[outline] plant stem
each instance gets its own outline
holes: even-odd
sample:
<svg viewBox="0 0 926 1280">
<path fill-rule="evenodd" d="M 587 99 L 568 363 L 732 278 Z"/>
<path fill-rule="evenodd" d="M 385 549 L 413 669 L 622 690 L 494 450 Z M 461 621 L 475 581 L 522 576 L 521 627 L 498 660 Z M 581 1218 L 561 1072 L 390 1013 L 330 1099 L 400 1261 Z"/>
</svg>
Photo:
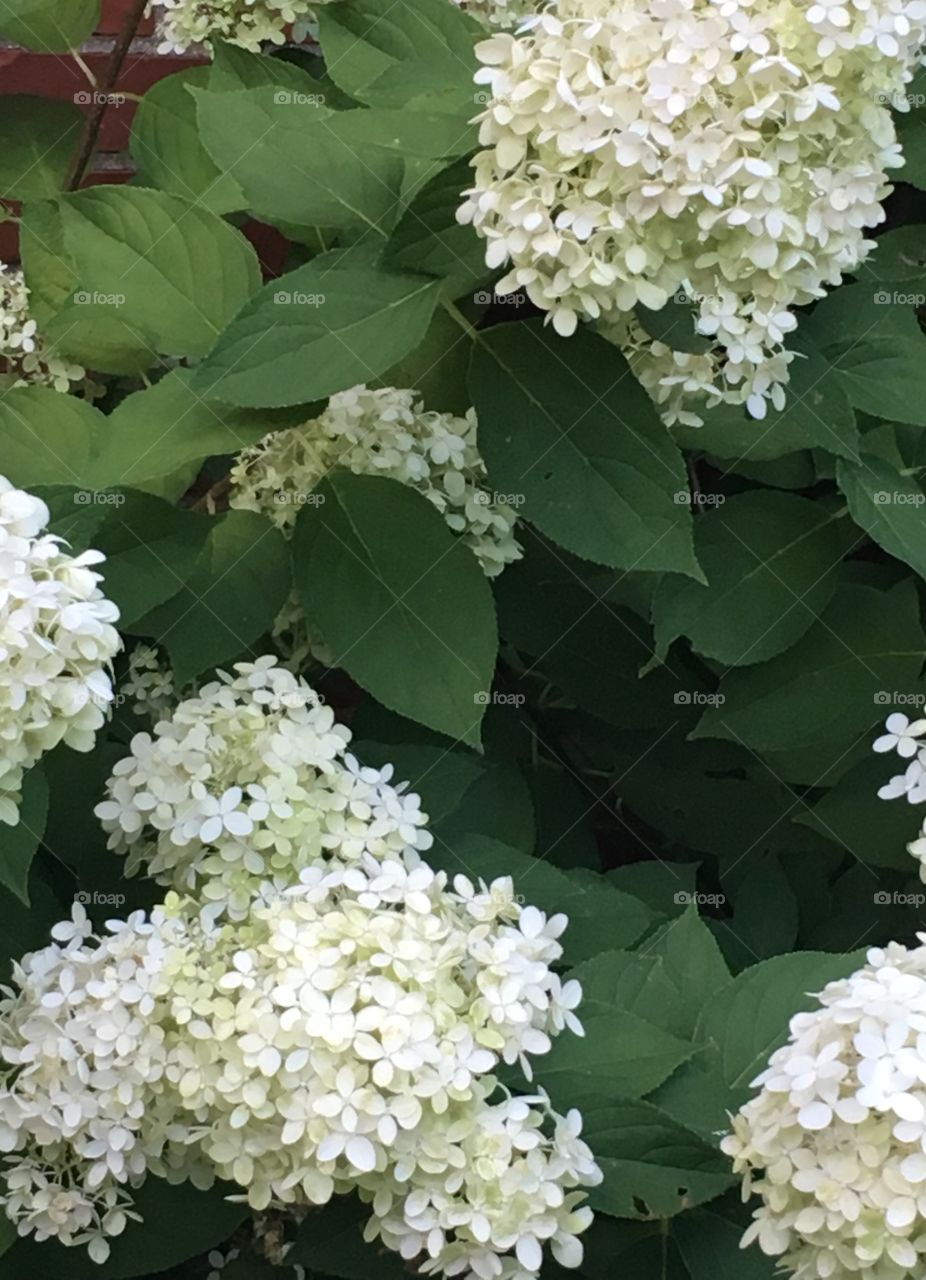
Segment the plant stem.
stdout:
<svg viewBox="0 0 926 1280">
<path fill-rule="evenodd" d="M 71 168 L 65 188 L 69 191 L 78 191 L 95 152 L 104 116 L 120 74 L 130 46 L 149 0 L 135 0 L 117 37 L 102 76 L 94 94 L 91 110 L 87 118 L 78 150 Z"/>
</svg>

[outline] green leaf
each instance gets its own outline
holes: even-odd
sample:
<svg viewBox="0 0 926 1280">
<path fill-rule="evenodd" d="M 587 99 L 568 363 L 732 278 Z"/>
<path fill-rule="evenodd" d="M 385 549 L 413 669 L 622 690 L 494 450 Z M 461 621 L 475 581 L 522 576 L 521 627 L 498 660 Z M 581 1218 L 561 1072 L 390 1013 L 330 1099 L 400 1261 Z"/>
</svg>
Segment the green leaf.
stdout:
<svg viewBox="0 0 926 1280">
<path fill-rule="evenodd" d="M 3 0 L 0 4 L 0 37 L 38 52 L 64 52 L 80 45 L 95 29 L 99 21 L 100 0 L 67 0 L 66 5 L 57 0 Z"/>
<path fill-rule="evenodd" d="M 179 355 L 203 355 L 212 347 L 218 334 L 258 287 L 260 278 L 256 255 L 243 236 L 215 214 L 175 196 L 142 188 L 97 186 L 68 197 L 61 204 L 67 251 L 81 284 L 68 311 L 72 323 L 100 316 L 117 321 L 132 338 L 140 338 L 155 352 Z M 71 350 L 67 339 L 62 339 L 62 348 Z"/>
<path fill-rule="evenodd" d="M 252 214 L 266 220 L 385 235 L 397 215 L 404 172 L 402 157 L 363 141 L 339 136 L 338 125 L 345 115 L 370 115 L 366 112 L 334 114 L 323 105 L 323 94 L 266 87 L 222 93 L 199 91 L 195 93 L 200 133 L 204 144 L 222 171 L 229 173 L 242 189 Z"/>
<path fill-rule="evenodd" d="M 922 225 L 910 225 L 879 235 L 874 252 L 866 261 L 864 267 L 866 278 L 877 282 L 895 283 L 908 282 L 921 283 L 926 277 L 926 236 Z"/>
<path fill-rule="evenodd" d="M 175 596 L 191 576 L 209 537 L 213 522 L 205 514 L 180 510 L 150 493 L 130 491 L 96 495 L 98 502 L 110 496 L 115 500 L 104 522 L 94 535 L 94 544 L 108 556 L 103 569 L 106 595 L 120 608 L 120 628 L 129 629 L 151 610 Z M 80 491 L 73 496 L 79 502 Z"/>
<path fill-rule="evenodd" d="M 693 550 L 688 488 L 682 457 L 620 353 L 603 339 L 582 329 L 570 339 L 558 338 L 533 320 L 525 324 L 499 326 L 479 336 L 469 382 L 480 425 L 480 446 L 495 488 L 523 499 L 522 514 L 553 540 L 586 559 L 624 569 L 673 570 L 701 578 Z"/>
<path fill-rule="evenodd" d="M 67 498 L 77 516 L 88 517 L 118 503 L 118 498 L 95 499 L 90 492 L 129 484 L 134 488 L 163 488 L 165 479 L 180 474 L 179 487 L 170 496 L 180 498 L 199 466 L 208 456 L 233 453 L 260 439 L 269 430 L 293 425 L 305 415 L 247 410 L 204 401 L 189 389 L 190 370 L 172 371 L 153 386 L 125 397 L 108 417 L 84 400 L 37 386 L 12 389 L 0 401 L 0 449 L 6 476 L 22 487 L 73 485 L 85 491 L 80 497 L 69 491 Z"/>
<path fill-rule="evenodd" d="M 156 358 L 141 334 L 128 330 L 120 319 L 98 307 L 75 304 L 71 299 L 81 282 L 66 244 L 60 201 L 28 201 L 23 209 L 20 224 L 20 252 L 26 283 L 30 292 L 30 312 L 39 325 L 50 349 L 89 368 L 117 373 L 136 374 L 150 366 Z"/>
<path fill-rule="evenodd" d="M 665 664 L 649 666 L 653 653 L 652 634 L 645 622 L 612 599 L 609 590 L 594 590 L 577 575 L 568 560 L 528 531 L 524 537 L 526 553 L 524 559 L 509 567 L 495 584 L 502 638 L 536 659 L 536 666 L 583 708 L 618 728 L 668 728 L 681 714 L 676 700 L 681 681 Z"/>
<path fill-rule="evenodd" d="M 692 736 L 726 738 L 763 752 L 820 747 L 843 741 L 847 747 L 857 735 L 870 729 L 879 713 L 884 691 L 917 689 L 923 656 L 923 640 L 913 584 L 906 580 L 886 593 L 855 585 L 842 586 L 819 620 L 796 645 L 766 663 L 730 671 L 723 683 L 724 703 L 707 709 Z"/>
<path fill-rule="evenodd" d="M 718 1148 L 647 1102 L 618 1102 L 585 1109 L 585 1130 L 594 1145 L 596 1160 L 604 1172 L 604 1182 L 590 1193 L 591 1204 L 602 1212 L 625 1218 L 667 1218 L 717 1197 L 735 1181 L 727 1161 Z"/>
<path fill-rule="evenodd" d="M 851 973 L 861 961 L 858 952 L 846 955 L 834 955 L 821 952 L 797 952 L 765 960 L 743 971 L 704 1008 L 697 1029 L 698 1039 L 717 1047 L 722 1077 L 729 1091 L 728 1109 L 733 1112 L 746 1100 L 752 1080 L 763 1070 L 771 1054 L 787 1038 L 789 1020 L 795 1013 L 816 1007 L 815 995 L 828 983 Z"/>
<path fill-rule="evenodd" d="M 801 805 L 793 815 L 793 821 L 816 832 L 851 854 L 858 862 L 910 872 L 916 867 L 906 846 L 917 837 L 919 824 L 916 810 L 901 800 L 886 802 L 876 793 L 900 767 L 895 758 L 866 752 L 865 758 L 847 772 L 812 805 Z"/>
<path fill-rule="evenodd" d="M 398 1254 L 386 1251 L 376 1243 L 367 1244 L 363 1239 L 363 1228 L 370 1217 L 370 1207 L 359 1202 L 354 1196 L 339 1195 L 318 1211 L 309 1214 L 299 1229 L 296 1238 L 287 1254 L 287 1265 L 309 1267 L 313 1275 L 333 1276 L 340 1280 L 402 1280 L 409 1274 Z"/>
<path fill-rule="evenodd" d="M 53 484 L 82 485 L 89 477 L 95 437 L 105 419 L 101 413 L 88 403 L 73 396 L 63 395 L 50 388 L 35 386 L 8 391 L 0 400 L 0 454 L 3 460 L 3 473 L 16 485 L 27 488 Z"/>
<path fill-rule="evenodd" d="M 919 327 L 914 306 L 915 296 L 909 284 L 892 282 L 888 288 L 871 281 L 867 277 L 863 280 L 835 289 L 816 305 L 803 326 L 805 340 L 809 337 L 823 349 L 831 365 L 845 364 L 846 369 L 852 370 L 855 356 L 874 338 L 895 340 L 902 345 L 919 340 Z M 839 384 L 843 380 L 838 376 L 828 380 Z"/>
<path fill-rule="evenodd" d="M 335 468 L 316 490 L 320 504 L 301 510 L 293 542 L 296 585 L 306 613 L 318 627 L 336 663 L 388 708 L 470 745 L 478 745 L 487 692 L 492 682 L 498 644 L 492 594 L 476 558 L 451 532 L 436 509 L 421 494 L 391 479 L 353 475 Z"/>
<path fill-rule="evenodd" d="M 135 634 L 149 636 L 166 646 L 179 686 L 210 668 L 237 657 L 252 659 L 264 651 L 251 648 L 270 629 L 291 588 L 286 544 L 281 533 L 261 514 L 236 509 L 213 521 L 210 534 L 186 585 L 165 604 L 140 618 L 131 628 Z"/>
<path fill-rule="evenodd" d="M 438 276 L 444 281 L 444 295 L 452 299 L 475 287 L 491 274 L 485 264 L 485 246 L 470 227 L 459 224 L 455 218 L 460 202 L 460 193 L 471 180 L 472 172 L 468 161 L 460 161 L 435 176 L 418 192 L 393 231 L 383 259 L 392 266 Z"/>
<path fill-rule="evenodd" d="M 192 388 L 208 400 L 220 400 L 235 405 L 265 407 L 299 404 L 319 399 L 380 375 L 413 349 L 423 337 L 436 302 L 440 284 L 426 277 L 393 272 L 336 254 L 325 255 L 267 285 L 242 310 L 198 369 Z"/>
<path fill-rule="evenodd" d="M 869 337 L 862 343 L 853 346 L 833 367 L 856 408 L 876 417 L 922 426 L 926 424 L 926 340 L 919 334 L 909 338 L 899 338 L 895 336 Z"/>
<path fill-rule="evenodd" d="M 312 74 L 302 66 L 283 57 L 271 56 L 249 51 L 224 41 L 217 41 L 212 49 L 213 59 L 210 68 L 209 88 L 221 91 L 260 87 L 266 85 L 289 89 L 307 94 L 320 86 Z"/>
<path fill-rule="evenodd" d="M 193 471 L 174 496 L 179 498 L 201 463 L 210 456 L 236 453 L 261 438 L 271 430 L 294 425 L 306 417 L 302 413 L 244 410 L 213 402 L 207 403 L 190 389 L 191 370 L 173 370 L 153 386 L 126 396 L 108 417 L 101 420 L 88 478 L 96 488 L 125 484 L 144 489 L 163 484 L 164 479 L 192 465 Z"/>
<path fill-rule="evenodd" d="M 699 917 L 695 905 L 689 905 L 677 920 L 665 926 L 634 952 L 604 952 L 577 966 L 570 975 L 581 980 L 585 1000 L 612 1002 L 620 1010 L 639 1014 L 673 1035 L 691 1039 L 700 1010 L 732 979 L 712 933 Z"/>
<path fill-rule="evenodd" d="M 354 99 L 373 105 L 402 107 L 423 95 L 443 109 L 460 111 L 465 119 L 476 111 L 472 76 L 476 68 L 473 44 L 482 29 L 461 11 L 438 0 L 349 0 L 327 5 L 319 11 L 320 39 L 332 79 Z"/>
<path fill-rule="evenodd" d="M 138 182 L 199 203 L 216 214 L 223 214 L 247 208 L 247 201 L 238 183 L 215 162 L 201 139 L 197 123 L 196 103 L 189 87 L 205 88 L 210 83 L 211 69 L 207 67 L 192 67 L 166 77 L 148 89 L 138 106 L 133 122 L 130 147 L 138 172 Z"/>
<path fill-rule="evenodd" d="M 743 666 L 765 661 L 789 647 L 808 631 L 834 594 L 837 569 L 843 555 L 858 541 L 857 532 L 824 504 L 791 494 L 767 490 L 755 490 L 730 497 L 695 521 L 695 552 L 708 580 L 703 585 L 676 574 L 667 574 L 660 582 L 653 599 L 653 619 L 658 653 L 664 656 L 678 636 L 687 635 L 695 652 L 728 665 Z"/>
<path fill-rule="evenodd" d="M 20 201 L 46 198 L 58 194 L 67 179 L 71 158 L 81 131 L 83 117 L 77 106 L 72 103 L 21 95 L 4 96 L 4 110 L 0 120 L 0 194 L 6 198 Z M 0 25 L 3 21 L 4 7 L 0 3 Z"/>
<path fill-rule="evenodd" d="M 910 566 L 922 577 L 926 577 L 926 525 L 923 518 L 926 496 L 920 483 L 900 471 L 886 460 L 866 454 L 859 465 L 840 462 L 837 468 L 838 484 L 847 500 L 853 520 L 870 534 L 873 540 L 891 554 Z"/>
<path fill-rule="evenodd" d="M 24 779 L 18 821 L 14 827 L 0 822 L 0 883 L 22 902 L 29 906 L 29 871 L 34 857 L 42 841 L 48 813 L 48 785 L 41 766 L 35 766 L 27 772 Z"/>
<path fill-rule="evenodd" d="M 778 858 L 771 854 L 763 858 L 753 859 L 735 893 L 734 920 L 730 930 L 725 933 L 727 955 L 733 952 L 742 957 L 739 963 L 749 964 L 793 949 L 797 937 L 799 918 L 797 899 Z"/>
<path fill-rule="evenodd" d="M 458 839 L 451 848 L 439 843 L 428 853 L 429 862 L 454 874 L 462 873 L 472 879 L 489 882 L 500 877 L 511 876 L 518 896 L 550 915 L 563 912 L 570 918 L 564 946 L 570 962 L 574 964 L 610 948 L 629 947 L 639 940 L 657 917 L 642 901 L 620 890 L 605 876 L 580 868 L 566 871 L 544 860 L 530 856 L 483 835 Z"/>
<path fill-rule="evenodd" d="M 635 1100 L 654 1089 L 693 1054 L 693 1045 L 662 1030 L 658 1025 L 624 1009 L 617 1010 L 613 1004 L 585 998 L 579 1011 L 585 1035 L 564 1034 L 555 1040 L 550 1052 L 533 1061 L 533 1072 L 537 1083 L 564 1106 L 578 1096 L 602 1099 L 615 1096 Z"/>
<path fill-rule="evenodd" d="M 780 1273 L 775 1260 L 764 1255 L 758 1247 L 743 1250 L 740 1246 L 743 1228 L 713 1212 L 705 1210 L 697 1210 L 677 1218 L 672 1227 L 672 1237 L 683 1259 L 691 1280 L 774 1280 Z"/>
<path fill-rule="evenodd" d="M 195 1190 L 188 1182 L 175 1186 L 150 1175 L 141 1188 L 132 1192 L 133 1201 L 144 1221 L 137 1223 L 130 1221 L 123 1234 L 111 1240 L 111 1255 L 102 1266 L 91 1261 L 85 1249 L 64 1246 L 52 1241 L 37 1246 L 32 1239 L 17 1243 L 8 1256 L 11 1277 L 39 1277 L 43 1280 L 58 1280 L 65 1275 L 70 1280 L 123 1280 L 162 1272 L 223 1243 L 249 1213 L 246 1205 L 230 1202 L 226 1197 L 236 1188 L 219 1184 L 207 1192 Z"/>
</svg>

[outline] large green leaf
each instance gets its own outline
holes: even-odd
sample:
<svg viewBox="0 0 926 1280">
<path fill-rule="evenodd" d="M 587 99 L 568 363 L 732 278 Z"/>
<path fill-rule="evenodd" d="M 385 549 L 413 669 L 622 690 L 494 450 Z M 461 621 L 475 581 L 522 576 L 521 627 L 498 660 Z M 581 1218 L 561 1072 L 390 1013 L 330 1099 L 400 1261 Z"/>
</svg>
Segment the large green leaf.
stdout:
<svg viewBox="0 0 926 1280">
<path fill-rule="evenodd" d="M 855 408 L 874 416 L 921 426 L 926 425 L 926 338 L 919 334 L 905 338 L 885 335 L 867 337 L 861 344 L 853 344 L 834 367 Z"/>
<path fill-rule="evenodd" d="M 260 285 L 257 257 L 244 237 L 215 214 L 173 195 L 141 188 L 94 187 L 63 199 L 62 208 L 65 246 L 80 284 L 67 311 L 71 325 L 102 317 L 121 326 L 129 339 L 146 343 L 155 354 L 203 355 L 211 348 L 222 329 Z M 64 350 L 72 349 L 66 336 L 60 341 Z"/>
<path fill-rule="evenodd" d="M 917 811 L 901 800 L 887 802 L 878 796 L 878 791 L 901 766 L 895 757 L 866 753 L 865 758 L 852 768 L 814 803 L 799 806 L 793 816 L 793 821 L 814 831 L 848 852 L 858 861 L 878 867 L 886 867 L 911 872 L 917 867 L 906 847 L 917 836 L 919 824 Z"/>
<path fill-rule="evenodd" d="M 120 608 L 120 626 L 128 630 L 145 614 L 175 596 L 190 578 L 210 535 L 213 522 L 205 514 L 181 510 L 156 496 L 143 492 L 130 490 L 97 495 L 101 504 L 108 497 L 121 500 L 103 508 L 109 513 L 92 538 L 95 545 L 105 552 L 107 559 L 104 570 L 106 593 Z"/>
<path fill-rule="evenodd" d="M 606 951 L 577 966 L 570 974 L 581 981 L 585 998 L 598 1002 L 608 1001 L 620 1009 L 644 1017 L 676 1037 L 691 1038 L 700 1010 L 732 979 L 713 935 L 700 918 L 694 905 L 689 905 L 678 919 L 663 927 L 635 952 Z"/>
<path fill-rule="evenodd" d="M 339 86 L 357 100 L 371 105 L 400 107 L 422 98 L 443 110 L 459 112 L 464 118 L 475 113 L 473 75 L 476 65 L 473 47 L 481 28 L 456 7 L 448 7 L 443 0 L 348 0 L 326 5 L 319 11 L 320 37 L 331 76 Z"/>
<path fill-rule="evenodd" d="M 81 282 L 65 240 L 61 203 L 56 200 L 31 200 L 24 206 L 19 227 L 21 260 L 28 288 L 31 315 L 41 327 L 46 344 L 55 355 L 63 355 L 90 368 L 114 373 L 137 374 L 155 362 L 156 354 L 139 330 L 129 330 L 118 316 L 98 307 L 75 303 L 72 296 L 81 289 Z"/>
<path fill-rule="evenodd" d="M 604 1173 L 604 1182 L 590 1193 L 593 1206 L 606 1213 L 625 1218 L 670 1217 L 722 1194 L 734 1181 L 728 1162 L 718 1148 L 647 1102 L 612 1102 L 585 1108 L 585 1130 L 594 1146 L 596 1159 Z"/>
<path fill-rule="evenodd" d="M 245 306 L 198 369 L 193 386 L 204 398 L 244 406 L 285 406 L 313 401 L 379 376 L 412 350 L 424 336 L 439 293 L 439 283 L 429 277 L 393 272 L 349 256 L 325 255 L 270 283 Z"/>
<path fill-rule="evenodd" d="M 35 386 L 10 390 L 0 400 L 0 453 L 3 473 L 15 484 L 28 488 L 43 485 L 65 484 L 78 486 L 89 483 L 95 442 L 106 418 L 91 405 L 75 397 L 63 395 L 49 388 Z"/>
<path fill-rule="evenodd" d="M 485 280 L 490 273 L 485 264 L 485 245 L 469 226 L 460 225 L 455 216 L 460 203 L 460 193 L 471 179 L 472 173 L 468 161 L 459 161 L 435 176 L 418 192 L 394 229 L 385 252 L 385 260 L 398 269 L 414 270 L 440 277 L 444 282 L 445 296 L 455 298 Z"/>
<path fill-rule="evenodd" d="M 27 96 L 11 95 L 3 98 L 3 111 L 0 115 L 0 196 L 14 200 L 42 199 L 57 194 L 63 187 L 67 177 L 71 158 L 81 131 L 83 117 L 76 104 Z M 10 0 L 0 0 L 0 27 L 3 21 L 4 5 Z"/>
<path fill-rule="evenodd" d="M 127 485 L 147 489 L 193 465 L 193 472 L 210 455 L 233 453 L 253 443 L 270 429 L 294 424 L 299 415 L 239 409 L 204 400 L 189 389 L 190 371 L 171 371 L 155 385 L 127 396 L 108 417 L 87 402 L 40 386 L 13 389 L 0 400 L 0 447 L 5 475 L 23 487 L 69 485 L 85 491 L 75 498 L 78 515 L 87 516 L 99 500 L 102 507 L 118 504 L 118 499 L 94 499 L 91 491 Z M 181 474 L 179 490 L 172 496 L 179 497 L 187 486 Z"/>
<path fill-rule="evenodd" d="M 585 999 L 579 1013 L 585 1031 L 582 1037 L 564 1033 L 556 1039 L 550 1052 L 533 1060 L 533 1072 L 538 1084 L 549 1092 L 555 1103 L 565 1106 L 575 1097 L 639 1099 L 665 1081 L 694 1051 L 693 1043 L 678 1038 L 663 1030 L 655 1023 L 608 1002 Z"/>
<path fill-rule="evenodd" d="M 852 517 L 884 549 L 916 570 L 922 577 L 926 577 L 926 523 L 923 518 L 926 495 L 921 484 L 884 459 L 865 454 L 858 465 L 840 462 L 837 471 L 839 485 L 847 500 Z"/>
<path fill-rule="evenodd" d="M 323 95 L 267 87 L 223 93 L 198 91 L 196 97 L 200 135 L 212 158 L 241 186 L 251 213 L 268 221 L 280 221 L 384 236 L 397 214 L 405 164 L 398 155 L 359 139 L 341 136 L 338 126 L 344 114 L 366 115 L 370 113 L 342 113 L 337 117 L 323 104 Z"/>
<path fill-rule="evenodd" d="M 100 12 L 100 0 L 69 0 L 63 5 L 60 0 L 0 0 L 0 37 L 41 53 L 67 51 L 80 45 L 96 28 Z"/>
<path fill-rule="evenodd" d="M 658 652 L 664 656 L 675 639 L 685 634 L 696 652 L 728 665 L 741 666 L 762 662 L 789 647 L 811 627 L 834 593 L 839 560 L 859 540 L 857 532 L 823 503 L 772 490 L 755 490 L 731 497 L 695 522 L 695 552 L 708 580 L 704 585 L 676 574 L 667 574 L 660 582 L 653 599 L 653 618 Z"/>
<path fill-rule="evenodd" d="M 590 560 L 624 569 L 672 570 L 701 578 L 693 550 L 688 484 L 681 454 L 658 417 L 654 406 L 617 350 L 602 338 L 583 330 L 567 340 L 557 337 L 536 322 L 496 327 L 479 338 L 473 357 L 470 386 L 480 425 L 480 444 L 494 487 L 523 501 L 523 515 L 557 543 Z"/>
<path fill-rule="evenodd" d="M 281 533 L 264 517 L 254 512 L 235 510 L 212 522 L 210 534 L 185 585 L 170 600 L 134 623 L 131 631 L 163 643 L 169 654 L 179 684 L 184 684 L 211 667 L 235 658 L 254 658 L 264 651 L 251 648 L 269 631 L 290 590 L 290 575 L 286 545 Z"/>
<path fill-rule="evenodd" d="M 760 751 L 783 751 L 798 748 L 816 748 L 842 741 L 847 750 L 854 738 L 874 725 L 886 695 L 893 691 L 915 692 L 918 686 L 924 648 L 915 593 L 907 580 L 886 593 L 854 584 L 840 589 L 819 620 L 796 645 L 766 663 L 730 671 L 723 684 L 724 703 L 707 708 L 693 736 L 727 738 Z"/>
<path fill-rule="evenodd" d="M 691 1280 L 773 1280 L 780 1275 L 776 1260 L 767 1256 L 757 1247 L 744 1250 L 739 1247 L 744 1228 L 712 1211 L 697 1210 L 692 1213 L 679 1216 L 672 1224 L 672 1238 L 683 1259 Z"/>
<path fill-rule="evenodd" d="M 296 585 L 305 611 L 319 629 L 336 662 L 385 706 L 472 746 L 480 741 L 480 726 L 492 681 L 497 649 L 496 623 L 490 588 L 473 553 L 452 534 L 435 508 L 422 495 L 397 482 L 377 477 L 357 476 L 335 469 L 317 489 L 318 504 L 301 510 L 293 544 Z"/>
<path fill-rule="evenodd" d="M 499 578 L 495 586 L 502 638 L 536 660 L 534 665 L 585 710 L 620 728 L 652 729 L 661 732 L 687 713 L 677 699 L 678 692 L 692 684 L 673 657 L 672 667 L 651 663 L 653 647 L 651 628 L 619 602 L 619 597 L 608 588 L 597 590 L 576 573 L 577 561 L 545 543 L 521 525 L 526 555 Z"/>
<path fill-rule="evenodd" d="M 153 386 L 127 396 L 99 426 L 95 449 L 89 468 L 89 479 L 95 488 L 126 484 L 139 488 L 161 487 L 165 478 L 192 467 L 193 473 L 185 472 L 188 483 L 198 467 L 209 456 L 237 453 L 273 429 L 293 425 L 305 415 L 262 410 L 244 410 L 214 402 L 207 403 L 190 389 L 191 370 L 173 370 Z M 181 475 L 179 491 L 173 496 L 179 497 L 186 487 Z"/>
<path fill-rule="evenodd" d="M 370 1217 L 370 1208 L 352 1196 L 338 1195 L 319 1211 L 311 1212 L 300 1227 L 287 1257 L 287 1265 L 309 1267 L 313 1275 L 331 1276 L 341 1280 L 402 1280 L 409 1274 L 397 1253 L 385 1251 L 376 1243 L 365 1243 L 362 1230 Z"/>
<path fill-rule="evenodd" d="M 132 126 L 131 149 L 140 182 L 198 203 L 219 215 L 247 208 L 247 202 L 238 182 L 213 160 L 205 146 L 197 125 L 196 103 L 189 88 L 205 88 L 210 82 L 211 68 L 193 66 L 161 80 L 146 92 L 137 109 Z"/>
</svg>

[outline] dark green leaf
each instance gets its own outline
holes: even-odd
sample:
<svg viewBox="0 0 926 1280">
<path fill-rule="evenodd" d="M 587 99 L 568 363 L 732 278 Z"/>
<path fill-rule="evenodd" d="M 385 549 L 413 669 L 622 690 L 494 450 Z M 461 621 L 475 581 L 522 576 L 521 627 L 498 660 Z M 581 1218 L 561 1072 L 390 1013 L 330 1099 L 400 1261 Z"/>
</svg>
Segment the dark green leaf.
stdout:
<svg viewBox="0 0 926 1280">
<path fill-rule="evenodd" d="M 646 1102 L 618 1102 L 585 1109 L 585 1132 L 594 1143 L 596 1159 L 605 1174 L 603 1184 L 591 1192 L 591 1203 L 605 1213 L 627 1218 L 669 1217 L 719 1196 L 734 1180 L 729 1164 L 717 1147 Z"/>
<path fill-rule="evenodd" d="M 584 330 L 563 340 L 534 322 L 500 326 L 487 332 L 477 343 L 471 374 L 471 389 L 480 424 L 480 445 L 496 489 L 523 499 L 523 514 L 557 543 L 590 560 L 624 569 L 673 570 L 701 578 L 693 550 L 688 484 L 681 455 L 620 353 L 603 339 Z"/>
<path fill-rule="evenodd" d="M 0 116 L 0 192 L 6 199 L 21 200 L 41 199 L 56 195 L 63 187 L 68 175 L 72 155 L 81 132 L 83 117 L 76 104 L 26 96 L 10 95 L 3 98 L 3 112 Z M 11 0 L 0 2 L 0 29 L 3 25 L 6 7 Z"/>
<path fill-rule="evenodd" d="M 236 405 L 266 407 L 307 403 L 379 376 L 414 348 L 424 335 L 437 299 L 439 283 L 427 277 L 396 273 L 337 255 L 325 255 L 269 284 L 245 306 L 198 369 L 193 388 L 205 398 Z"/>
<path fill-rule="evenodd" d="M 260 654 L 251 648 L 268 631 L 291 589 L 286 545 L 281 533 L 262 515 L 237 509 L 212 522 L 210 534 L 186 585 L 168 602 L 137 621 L 131 630 L 163 643 L 169 653 L 178 684 L 184 684 L 211 667 L 234 658 L 252 659 Z"/>
<path fill-rule="evenodd" d="M 727 665 L 742 666 L 762 662 L 786 649 L 808 631 L 833 595 L 839 561 L 858 539 L 858 533 L 823 503 L 771 490 L 756 490 L 734 495 L 695 522 L 695 553 L 709 581 L 703 585 L 676 574 L 666 574 L 657 588 L 653 602 L 653 616 L 658 652 L 664 656 L 677 637 L 685 634 L 696 652 Z"/>
<path fill-rule="evenodd" d="M 761 751 L 815 748 L 843 740 L 846 749 L 857 735 L 869 729 L 878 717 L 885 691 L 916 691 L 924 650 L 913 584 L 904 581 L 887 593 L 856 585 L 841 587 L 821 618 L 799 642 L 770 662 L 731 671 L 723 682 L 724 703 L 707 709 L 692 736 L 727 738 Z"/>
<path fill-rule="evenodd" d="M 921 485 L 912 477 L 903 473 L 887 461 L 866 453 L 858 466 L 840 461 L 837 471 L 839 485 L 847 500 L 852 518 L 884 549 L 913 568 L 922 577 L 926 577 L 926 524 L 923 517 L 926 496 Z"/>
<path fill-rule="evenodd" d="M 304 607 L 340 666 L 387 707 L 458 740 L 477 745 L 496 658 L 497 634 L 491 592 L 476 558 L 449 530 L 439 513 L 422 495 L 390 479 L 352 475 L 337 468 L 318 487 L 319 504 L 301 510 L 293 543 L 296 584 Z"/>
</svg>

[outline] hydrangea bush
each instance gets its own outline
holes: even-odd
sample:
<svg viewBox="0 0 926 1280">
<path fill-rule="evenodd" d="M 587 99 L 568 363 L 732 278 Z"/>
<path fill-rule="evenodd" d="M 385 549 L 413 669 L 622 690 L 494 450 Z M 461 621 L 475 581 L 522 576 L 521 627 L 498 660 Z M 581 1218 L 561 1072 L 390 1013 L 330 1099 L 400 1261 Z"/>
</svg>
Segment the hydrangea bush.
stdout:
<svg viewBox="0 0 926 1280">
<path fill-rule="evenodd" d="M 926 453 L 926 96 L 924 0 L 545 0 L 172 0 L 122 3 L 102 44 L 97 0 L 6 0 L 0 36 L 92 78 L 71 103 L 9 93 L 0 180 L 9 249 L 0 285 L 0 1280 L 611 1280 L 921 1280 L 926 1262 L 926 829 L 912 809 L 926 800 Z M 98 183 L 100 146 L 130 116 L 131 184 Z M 159 47 L 165 76 L 138 95 L 134 66 Z"/>
</svg>

